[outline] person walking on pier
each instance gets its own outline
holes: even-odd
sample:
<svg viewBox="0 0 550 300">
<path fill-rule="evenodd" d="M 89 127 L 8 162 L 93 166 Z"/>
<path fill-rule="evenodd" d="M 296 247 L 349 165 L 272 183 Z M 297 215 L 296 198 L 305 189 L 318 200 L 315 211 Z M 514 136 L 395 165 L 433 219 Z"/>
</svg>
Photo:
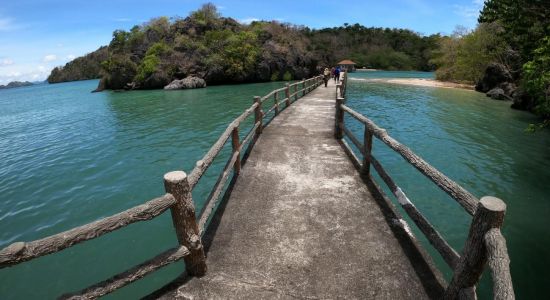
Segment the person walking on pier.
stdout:
<svg viewBox="0 0 550 300">
<path fill-rule="evenodd" d="M 335 71 L 334 72 L 334 79 L 335 83 L 338 83 L 340 78 L 340 67 L 336 67 Z"/>
<path fill-rule="evenodd" d="M 327 68 L 325 68 L 323 74 L 324 77 L 323 78 L 325 87 L 327 87 L 328 81 L 330 78 L 330 70 Z"/>
</svg>

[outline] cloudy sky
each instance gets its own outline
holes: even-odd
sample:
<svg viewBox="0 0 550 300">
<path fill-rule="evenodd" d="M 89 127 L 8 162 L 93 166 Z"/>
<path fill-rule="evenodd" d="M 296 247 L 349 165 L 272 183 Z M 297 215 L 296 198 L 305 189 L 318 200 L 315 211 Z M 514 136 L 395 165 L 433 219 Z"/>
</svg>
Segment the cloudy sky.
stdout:
<svg viewBox="0 0 550 300">
<path fill-rule="evenodd" d="M 182 0 L 157 0 L 153 1 L 131 0 L 108 0 L 83 1 L 77 0 L 3 0 L 0 6 L 0 85 L 16 80 L 25 80 L 36 81 L 45 79 L 53 67 L 62 65 L 74 58 L 83 55 L 109 43 L 113 31 L 117 29 L 127 29 L 158 16 L 186 16 L 207 1 Z M 255 20 L 277 20 L 315 28 L 339 26 L 345 23 L 359 23 L 366 26 L 407 28 L 427 35 L 439 32 L 449 34 L 458 24 L 474 29 L 479 11 L 483 5 L 483 0 L 396 0 L 296 1 L 279 0 L 275 1 L 248 0 L 236 1 L 220 0 L 213 2 L 224 16 L 232 17 L 242 22 L 249 22 Z"/>
</svg>

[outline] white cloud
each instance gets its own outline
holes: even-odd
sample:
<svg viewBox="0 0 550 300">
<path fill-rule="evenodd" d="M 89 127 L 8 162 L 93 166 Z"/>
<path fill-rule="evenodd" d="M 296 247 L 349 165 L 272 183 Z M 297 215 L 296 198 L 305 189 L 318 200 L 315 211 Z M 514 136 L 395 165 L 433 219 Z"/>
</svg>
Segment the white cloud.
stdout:
<svg viewBox="0 0 550 300">
<path fill-rule="evenodd" d="M 69 60 L 73 60 L 77 57 L 75 55 L 71 54 L 70 54 L 66 56 L 66 59 Z"/>
<path fill-rule="evenodd" d="M 224 6 L 219 5 L 215 5 L 218 10 L 223 10 L 227 8 Z"/>
<path fill-rule="evenodd" d="M 242 19 L 240 19 L 238 21 L 239 23 L 244 24 L 249 24 L 255 21 L 261 21 L 258 18 L 250 17 Z"/>
<path fill-rule="evenodd" d="M 467 5 L 459 5 L 457 4 L 453 5 L 454 11 L 455 14 L 462 17 L 467 26 L 475 26 L 477 23 L 477 19 L 479 15 L 480 10 L 484 7 L 484 0 L 473 0 Z"/>
<path fill-rule="evenodd" d="M 57 60 L 57 56 L 53 54 L 49 54 L 49 55 L 44 56 L 43 61 L 46 62 L 51 62 Z"/>
<path fill-rule="evenodd" d="M 6 59 L 1 59 L 0 62 L 0 67 L 5 66 L 13 65 L 13 60 L 12 60 L 8 58 L 4 58 Z"/>
<path fill-rule="evenodd" d="M 38 65 L 27 72 L 24 72 L 16 70 L 4 73 L 0 73 L 0 84 L 3 85 L 13 81 L 41 81 L 45 80 L 50 73 L 51 72 L 51 68 L 46 67 L 42 65 Z"/>
</svg>

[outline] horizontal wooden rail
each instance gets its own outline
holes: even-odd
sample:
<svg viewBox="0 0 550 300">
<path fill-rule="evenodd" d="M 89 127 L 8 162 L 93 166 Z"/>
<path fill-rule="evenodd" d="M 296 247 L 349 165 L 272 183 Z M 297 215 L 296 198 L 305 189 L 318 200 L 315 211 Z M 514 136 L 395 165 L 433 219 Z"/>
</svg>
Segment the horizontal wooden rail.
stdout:
<svg viewBox="0 0 550 300">
<path fill-rule="evenodd" d="M 178 248 L 173 248 L 164 252 L 157 256 L 122 273 L 116 275 L 104 281 L 100 282 L 81 291 L 74 293 L 62 295 L 59 299 L 94 299 L 103 296 L 142 278 L 148 274 L 161 268 L 169 264 L 179 260 L 190 254 L 189 250 L 185 247 L 181 246 Z"/>
<path fill-rule="evenodd" d="M 220 174 L 210 194 L 207 199 L 206 204 L 200 215 L 199 222 L 199 230 L 201 234 L 204 232 L 205 226 L 214 208 L 216 207 L 217 201 L 216 201 L 221 193 L 230 174 L 231 174 L 232 168 L 240 153 L 239 151 L 233 153 L 233 154 L 228 161 L 224 169 Z"/>
<path fill-rule="evenodd" d="M 418 210 L 405 194 L 399 186 L 397 186 L 393 180 L 378 161 L 371 155 L 370 158 L 370 162 L 380 176 L 387 185 L 405 211 L 411 218 L 426 237 L 430 243 L 441 255 L 447 264 L 454 270 L 456 267 L 460 259 L 460 255 L 448 244 L 440 234 Z"/>
<path fill-rule="evenodd" d="M 210 167 L 214 159 L 219 153 L 231 135 L 234 128 L 238 127 L 242 121 L 252 114 L 259 104 L 255 103 L 233 121 L 222 134 L 206 154 L 201 160 L 197 161 L 196 166 L 192 171 L 189 177 L 189 183 L 192 190 L 206 170 Z"/>
<path fill-rule="evenodd" d="M 430 243 L 441 255 L 445 261 L 452 269 L 456 268 L 460 258 L 460 256 L 444 239 L 440 234 L 418 210 L 403 192 L 400 187 L 396 185 L 394 181 L 385 170 L 380 163 L 376 160 L 374 156 L 369 155 L 369 162 L 374 168 L 389 188 L 405 211 L 427 238 Z M 365 153 L 363 144 L 355 137 L 351 131 L 344 126 L 343 128 L 345 133 L 360 151 L 362 155 L 368 155 Z M 355 158 L 355 164 L 360 164 L 358 158 Z"/>
<path fill-rule="evenodd" d="M 377 126 L 369 119 L 344 105 L 346 85 L 346 74 L 344 74 L 343 83 L 336 86 L 335 136 L 341 145 L 363 177 L 372 180 L 369 169 L 372 165 L 405 211 L 415 223 L 435 249 L 439 252 L 445 261 L 453 270 L 454 274 L 443 295 L 443 299 L 477 299 L 475 290 L 485 266 L 488 262 L 492 273 L 494 298 L 510 300 L 515 298 L 509 267 L 509 259 L 505 240 L 500 231 L 506 209 L 505 203 L 498 198 L 487 196 L 479 200 L 459 185 L 434 168 L 414 153 L 408 148 L 389 136 L 385 130 Z M 372 139 L 373 135 L 402 156 L 406 160 L 459 203 L 473 217 L 468 236 L 460 256 L 443 238 L 420 212 L 372 154 Z M 363 143 L 345 126 L 344 117 L 345 111 L 364 125 Z M 360 161 L 344 138 L 346 135 L 363 156 L 363 162 Z"/>
<path fill-rule="evenodd" d="M 484 241 L 487 252 L 488 262 L 493 280 L 493 287 L 494 299 L 503 300 L 511 300 L 515 298 L 509 265 L 510 261 L 506 245 L 506 242 L 499 229 L 500 228 L 492 228 L 485 235 Z"/>
<path fill-rule="evenodd" d="M 42 256 L 60 251 L 85 241 L 96 238 L 113 231 L 139 221 L 150 220 L 161 214 L 169 208 L 174 205 L 176 201 L 172 195 L 168 194 L 160 197 L 112 216 L 60 233 L 39 240 L 28 242 L 20 242 L 14 243 L 0 251 L 0 268 L 10 266 Z"/>
<path fill-rule="evenodd" d="M 439 171 L 432 166 L 405 146 L 387 134 L 386 130 L 379 127 L 370 120 L 343 104 L 342 103 L 341 109 L 346 112 L 359 121 L 367 126 L 373 133 L 376 137 L 402 156 L 407 161 L 423 174 L 454 199 L 471 215 L 473 215 L 477 206 L 478 199 L 462 187 Z"/>
</svg>

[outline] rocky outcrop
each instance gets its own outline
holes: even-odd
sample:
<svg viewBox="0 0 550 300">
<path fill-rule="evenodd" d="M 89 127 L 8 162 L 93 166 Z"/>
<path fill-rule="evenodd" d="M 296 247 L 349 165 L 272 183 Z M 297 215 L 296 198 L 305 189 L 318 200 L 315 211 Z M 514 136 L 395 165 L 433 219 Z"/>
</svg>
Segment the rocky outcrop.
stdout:
<svg viewBox="0 0 550 300">
<path fill-rule="evenodd" d="M 512 74 L 505 65 L 497 63 L 491 63 L 487 68 L 483 77 L 480 81 L 476 83 L 475 89 L 480 92 L 486 93 L 487 97 L 497 100 L 505 100 L 512 101 L 514 98 L 514 94 L 517 89 L 517 87 L 514 82 L 514 78 Z"/>
<path fill-rule="evenodd" d="M 166 90 L 189 89 L 199 88 L 202 88 L 206 87 L 206 83 L 204 79 L 197 77 L 191 76 L 189 76 L 185 78 L 180 80 L 175 80 L 173 81 L 169 84 L 163 87 Z"/>
<path fill-rule="evenodd" d="M 502 88 L 497 87 L 492 89 L 486 93 L 486 96 L 496 100 L 507 100 L 512 101 L 512 97 L 508 96 Z"/>
<path fill-rule="evenodd" d="M 513 78 L 512 75 L 505 65 L 497 63 L 491 63 L 487 68 L 483 77 L 475 86 L 476 91 L 486 93 L 503 83 L 513 82 Z"/>
</svg>

